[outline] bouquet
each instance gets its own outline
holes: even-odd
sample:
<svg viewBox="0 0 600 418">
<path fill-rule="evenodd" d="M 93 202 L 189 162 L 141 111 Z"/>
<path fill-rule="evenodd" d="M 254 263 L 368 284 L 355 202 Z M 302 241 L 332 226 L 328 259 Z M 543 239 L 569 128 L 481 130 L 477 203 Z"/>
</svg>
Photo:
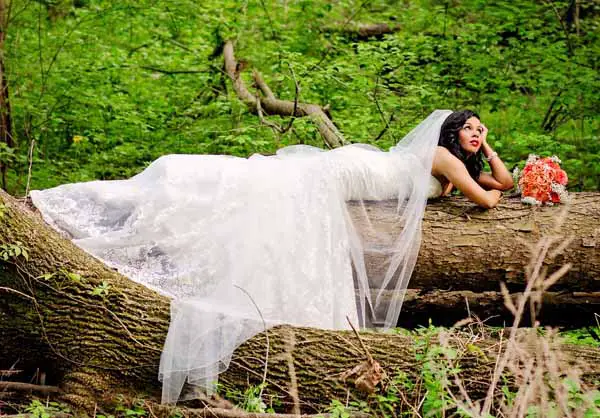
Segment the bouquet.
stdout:
<svg viewBox="0 0 600 418">
<path fill-rule="evenodd" d="M 520 191 L 523 203 L 535 205 L 540 205 L 545 204 L 550 205 L 557 203 L 565 202 L 568 198 L 568 194 L 565 187 L 568 181 L 567 173 L 560 168 L 560 160 L 557 156 L 549 157 L 541 157 L 530 154 L 523 170 L 519 175 L 518 170 L 515 174 L 518 179 L 518 190 Z"/>
</svg>

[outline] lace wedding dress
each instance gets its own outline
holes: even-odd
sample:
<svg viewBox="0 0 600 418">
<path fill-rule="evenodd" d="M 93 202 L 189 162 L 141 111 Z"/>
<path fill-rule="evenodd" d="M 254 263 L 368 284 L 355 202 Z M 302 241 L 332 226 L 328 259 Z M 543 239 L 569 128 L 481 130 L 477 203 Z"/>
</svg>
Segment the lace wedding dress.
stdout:
<svg viewBox="0 0 600 418">
<path fill-rule="evenodd" d="M 329 151 L 303 146 L 286 147 L 274 156 L 255 155 L 247 159 L 212 155 L 170 155 L 159 158 L 138 175 L 126 180 L 90 182 L 64 185 L 51 189 L 31 192 L 31 198 L 47 222 L 70 235 L 76 244 L 128 277 L 172 298 L 170 326 L 161 359 L 159 378 L 163 381 L 163 403 L 180 400 L 185 383 L 212 392 L 219 373 L 227 368 L 233 351 L 243 342 L 270 326 L 283 323 L 331 329 L 347 329 L 347 315 L 353 323 L 395 326 L 399 315 L 403 296 L 419 250 L 421 221 L 427 197 L 441 194 L 441 185 L 429 175 L 441 125 L 450 111 L 435 111 L 387 153 L 370 146 L 352 145 Z M 396 219 L 403 227 L 399 236 L 377 229 L 369 218 L 369 210 L 362 204 L 363 227 L 359 231 L 348 213 L 346 201 L 390 200 L 398 199 Z M 386 256 L 387 271 L 377 295 L 371 298 L 364 258 L 365 252 Z M 383 297 L 383 290 L 395 291 L 395 298 Z"/>
</svg>

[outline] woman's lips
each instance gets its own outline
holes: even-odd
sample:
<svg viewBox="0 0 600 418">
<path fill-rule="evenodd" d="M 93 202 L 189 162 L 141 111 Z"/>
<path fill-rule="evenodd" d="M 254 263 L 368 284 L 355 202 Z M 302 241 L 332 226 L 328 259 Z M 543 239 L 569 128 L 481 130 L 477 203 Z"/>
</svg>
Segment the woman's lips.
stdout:
<svg viewBox="0 0 600 418">
<path fill-rule="evenodd" d="M 470 143 L 470 144 L 475 147 L 479 146 L 479 141 L 475 140 L 471 140 Z"/>
</svg>

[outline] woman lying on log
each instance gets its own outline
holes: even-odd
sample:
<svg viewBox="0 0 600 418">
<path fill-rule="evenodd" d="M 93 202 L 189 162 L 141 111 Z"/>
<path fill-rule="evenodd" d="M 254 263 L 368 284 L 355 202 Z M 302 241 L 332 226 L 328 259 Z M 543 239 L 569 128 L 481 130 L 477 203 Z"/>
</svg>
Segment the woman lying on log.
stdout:
<svg viewBox="0 0 600 418">
<path fill-rule="evenodd" d="M 127 180 L 90 182 L 64 185 L 48 190 L 31 192 L 31 198 L 48 223 L 70 234 L 76 244 L 129 277 L 172 298 L 170 327 L 161 358 L 159 378 L 163 381 L 163 402 L 173 402 L 194 394 L 193 385 L 209 393 L 214 390 L 218 374 L 227 368 L 233 351 L 243 342 L 270 326 L 283 323 L 329 329 L 347 329 L 349 320 L 362 326 L 377 325 L 391 328 L 397 323 L 403 297 L 419 251 L 422 219 L 427 199 L 449 193 L 454 185 L 476 204 L 490 209 L 498 204 L 502 190 L 512 187 L 512 179 L 499 157 L 486 142 L 487 129 L 473 112 L 436 110 L 387 153 L 371 146 L 354 144 L 327 151 L 305 146 L 284 147 L 274 156 L 254 155 L 246 159 L 219 155 L 170 155 L 161 157 L 139 174 Z M 375 228 L 357 229 L 345 206 L 347 201 L 397 200 L 396 222 L 402 225 L 399 235 Z M 385 254 L 388 266 L 379 294 L 371 296 L 364 260 L 365 253 Z M 482 172 L 483 158 L 491 165 L 491 174 Z M 365 208 L 362 216 L 370 226 L 369 211 Z"/>
<path fill-rule="evenodd" d="M 441 128 L 439 143 L 433 160 L 432 175 L 441 183 L 443 191 L 441 195 L 448 195 L 454 185 L 468 198 L 482 207 L 491 208 L 496 206 L 502 195 L 501 191 L 511 189 L 513 185 L 513 179 L 506 167 L 487 142 L 487 134 L 488 130 L 481 122 L 478 115 L 471 111 L 466 110 L 452 113 L 444 122 Z M 491 167 L 492 173 L 482 172 L 484 158 Z"/>
</svg>

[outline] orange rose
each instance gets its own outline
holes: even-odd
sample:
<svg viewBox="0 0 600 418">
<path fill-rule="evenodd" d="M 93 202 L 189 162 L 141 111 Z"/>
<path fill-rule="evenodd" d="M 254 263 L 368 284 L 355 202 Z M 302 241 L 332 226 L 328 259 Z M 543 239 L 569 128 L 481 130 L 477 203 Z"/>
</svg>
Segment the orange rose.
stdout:
<svg viewBox="0 0 600 418">
<path fill-rule="evenodd" d="M 568 177 L 565 171 L 561 169 L 560 169 L 555 172 L 554 180 L 558 183 L 562 185 L 566 185 L 568 182 Z"/>
</svg>

